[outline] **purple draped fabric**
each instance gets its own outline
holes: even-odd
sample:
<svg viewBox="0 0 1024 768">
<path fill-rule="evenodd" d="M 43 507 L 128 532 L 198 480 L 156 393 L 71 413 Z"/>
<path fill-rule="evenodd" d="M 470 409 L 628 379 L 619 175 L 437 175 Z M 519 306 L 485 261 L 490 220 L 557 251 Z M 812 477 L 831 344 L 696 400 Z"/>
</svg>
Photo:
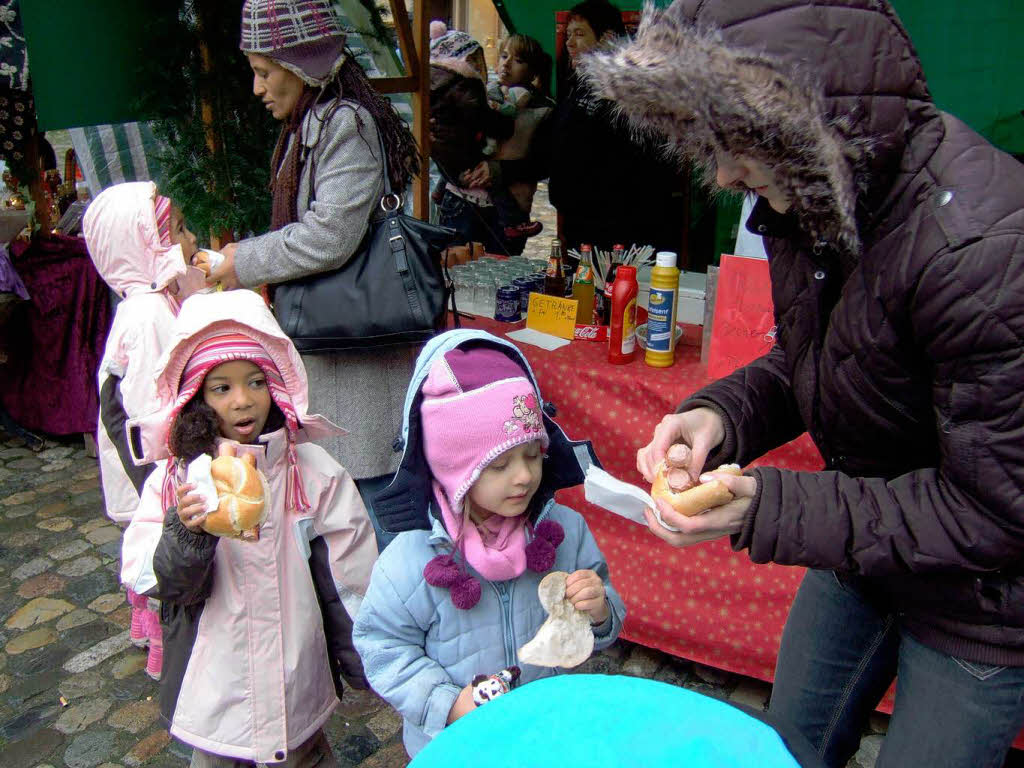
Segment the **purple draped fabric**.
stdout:
<svg viewBox="0 0 1024 768">
<path fill-rule="evenodd" d="M 82 238 L 52 235 L 33 239 L 32 244 L 16 243 L 12 246 L 12 262 L 28 289 L 31 299 L 14 313 L 3 331 L 8 341 L 9 362 L 0 367 L 0 402 L 15 420 L 28 429 L 59 435 L 95 431 L 98 413 L 97 373 L 112 318 L 107 287 L 94 268 Z"/>
<path fill-rule="evenodd" d="M 24 300 L 29 300 L 29 295 L 19 275 L 11 263 L 8 254 L 7 247 L 0 245 L 0 292 L 6 292 L 15 294 Z"/>
</svg>

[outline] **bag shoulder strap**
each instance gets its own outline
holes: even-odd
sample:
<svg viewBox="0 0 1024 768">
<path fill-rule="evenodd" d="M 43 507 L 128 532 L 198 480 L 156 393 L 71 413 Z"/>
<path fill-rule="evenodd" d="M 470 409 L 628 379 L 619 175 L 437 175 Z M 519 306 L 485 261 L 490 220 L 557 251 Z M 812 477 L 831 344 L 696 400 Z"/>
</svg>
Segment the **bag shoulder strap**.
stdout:
<svg viewBox="0 0 1024 768">
<path fill-rule="evenodd" d="M 377 129 L 381 160 L 384 186 L 384 199 L 394 194 L 392 190 L 388 169 L 387 157 L 385 148 L 379 126 L 375 124 L 375 128 Z"/>
<path fill-rule="evenodd" d="M 381 198 L 381 203 L 393 194 L 388 171 L 387 157 L 385 148 L 379 127 L 371 116 L 376 130 L 381 160 L 384 190 L 383 194 Z M 315 180 L 311 172 L 307 201 L 307 211 L 310 207 L 315 198 Z M 300 135 L 295 137 L 302 145 L 300 128 Z M 304 147 L 300 145 L 300 150 Z"/>
</svg>

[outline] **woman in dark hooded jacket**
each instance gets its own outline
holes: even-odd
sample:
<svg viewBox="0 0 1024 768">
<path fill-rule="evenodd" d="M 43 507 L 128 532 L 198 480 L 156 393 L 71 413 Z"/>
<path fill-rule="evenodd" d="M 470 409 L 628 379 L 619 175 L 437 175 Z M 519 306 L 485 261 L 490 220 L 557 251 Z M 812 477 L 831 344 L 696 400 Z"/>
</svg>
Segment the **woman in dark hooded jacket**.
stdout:
<svg viewBox="0 0 1024 768">
<path fill-rule="evenodd" d="M 917 56 L 893 9 L 881 0 L 679 0 L 665 11 L 648 11 L 636 40 L 591 57 L 584 66 L 600 95 L 615 101 L 638 128 L 658 134 L 679 158 L 699 161 L 720 186 L 752 190 L 760 196 L 747 226 L 765 237 L 779 339 L 772 352 L 696 393 L 657 426 L 651 443 L 638 453 L 638 467 L 649 480 L 671 445 L 674 483 L 682 487 L 723 462 L 747 463 L 808 430 L 826 462 L 825 472 L 796 472 L 761 466 L 725 481 L 736 500 L 691 519 L 660 508 L 677 533 L 648 520 L 655 535 L 678 547 L 731 534 L 735 550 L 748 549 L 752 560 L 809 567 L 783 635 L 770 709 L 802 730 L 831 766 L 844 766 L 857 747 L 865 721 L 898 673 L 895 709 L 876 766 L 999 766 L 1024 720 L 1024 274 L 1024 167 L 933 104 Z"/>
</svg>

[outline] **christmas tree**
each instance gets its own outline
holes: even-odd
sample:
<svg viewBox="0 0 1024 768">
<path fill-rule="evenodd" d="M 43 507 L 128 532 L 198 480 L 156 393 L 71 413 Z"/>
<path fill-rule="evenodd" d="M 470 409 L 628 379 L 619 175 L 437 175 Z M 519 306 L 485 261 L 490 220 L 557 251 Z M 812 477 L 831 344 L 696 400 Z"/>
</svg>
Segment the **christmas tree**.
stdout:
<svg viewBox="0 0 1024 768">
<path fill-rule="evenodd" d="M 155 116 L 152 128 L 161 145 L 156 151 L 160 191 L 181 206 L 192 228 L 203 240 L 206 233 L 239 237 L 267 231 L 270 217 L 269 160 L 280 127 L 252 92 L 252 72 L 238 46 L 242 0 L 181 0 L 165 4 L 166 13 L 154 17 L 153 24 L 161 28 L 150 30 L 163 43 L 147 64 L 146 80 L 153 85 L 141 98 L 141 109 Z"/>
</svg>

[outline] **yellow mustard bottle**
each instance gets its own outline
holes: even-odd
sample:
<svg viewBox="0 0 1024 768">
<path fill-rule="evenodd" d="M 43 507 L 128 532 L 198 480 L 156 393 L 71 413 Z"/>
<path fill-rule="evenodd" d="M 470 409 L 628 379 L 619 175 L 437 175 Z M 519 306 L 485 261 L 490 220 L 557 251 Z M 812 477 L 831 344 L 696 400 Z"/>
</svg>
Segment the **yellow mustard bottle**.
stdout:
<svg viewBox="0 0 1024 768">
<path fill-rule="evenodd" d="M 675 332 L 679 277 L 680 272 L 676 265 L 676 253 L 669 251 L 657 252 L 656 264 L 651 273 L 651 283 L 648 301 L 647 342 L 645 357 L 646 364 L 653 367 L 670 367 L 674 361 Z"/>
</svg>

